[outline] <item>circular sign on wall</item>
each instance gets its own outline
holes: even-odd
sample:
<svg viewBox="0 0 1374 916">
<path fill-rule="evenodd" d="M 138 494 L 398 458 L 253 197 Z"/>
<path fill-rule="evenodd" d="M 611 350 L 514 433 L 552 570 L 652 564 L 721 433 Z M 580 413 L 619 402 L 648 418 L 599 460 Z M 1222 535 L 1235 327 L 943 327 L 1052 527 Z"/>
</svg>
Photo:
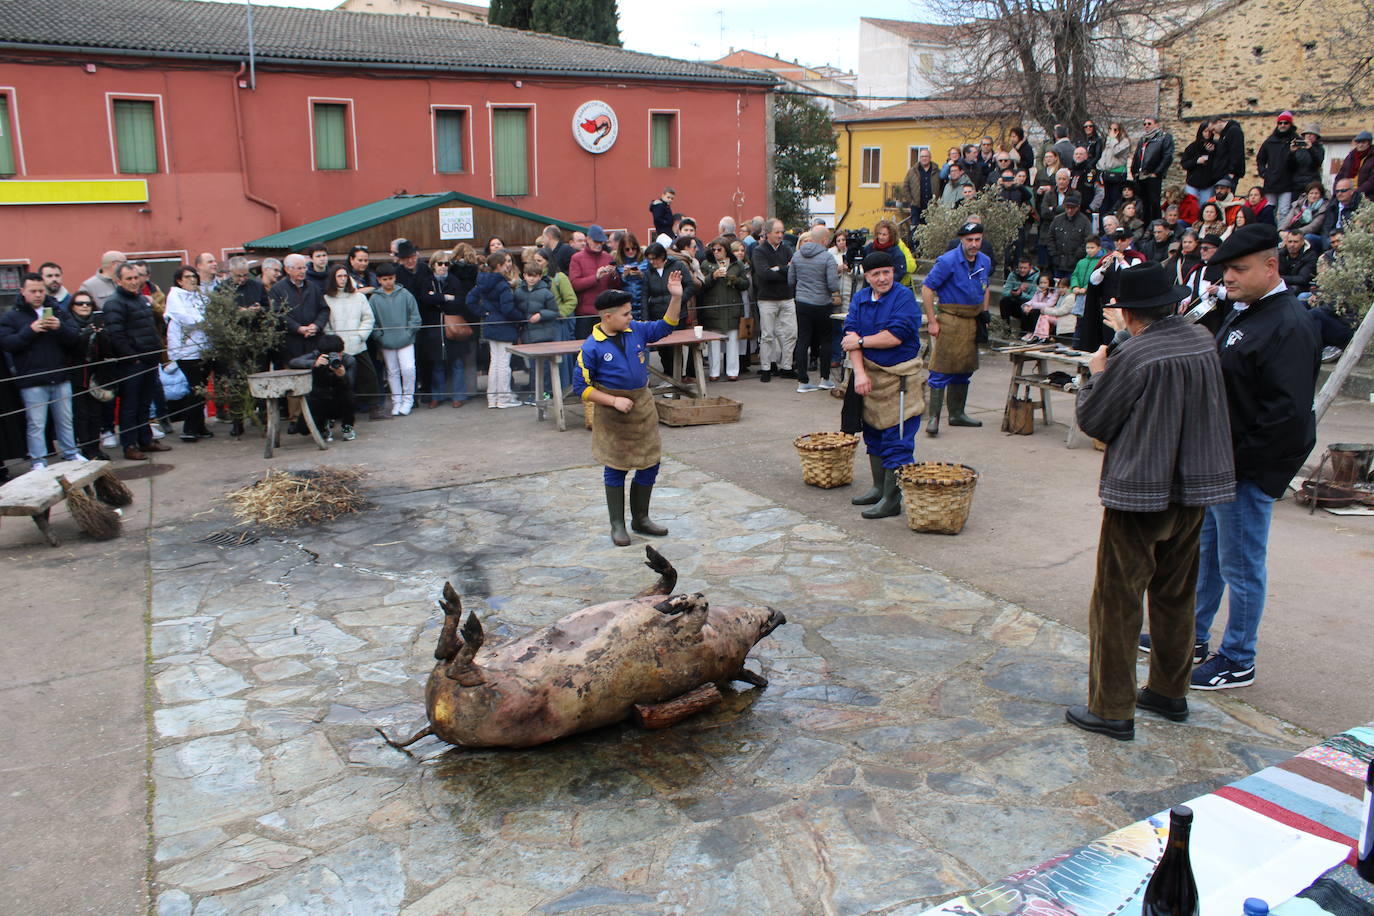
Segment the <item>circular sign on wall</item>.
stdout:
<svg viewBox="0 0 1374 916">
<path fill-rule="evenodd" d="M 618 136 L 618 119 L 613 109 L 605 102 L 598 100 L 590 100 L 578 107 L 573 116 L 573 134 L 576 141 L 584 150 L 594 154 L 599 154 L 608 151 L 614 144 Z"/>
</svg>

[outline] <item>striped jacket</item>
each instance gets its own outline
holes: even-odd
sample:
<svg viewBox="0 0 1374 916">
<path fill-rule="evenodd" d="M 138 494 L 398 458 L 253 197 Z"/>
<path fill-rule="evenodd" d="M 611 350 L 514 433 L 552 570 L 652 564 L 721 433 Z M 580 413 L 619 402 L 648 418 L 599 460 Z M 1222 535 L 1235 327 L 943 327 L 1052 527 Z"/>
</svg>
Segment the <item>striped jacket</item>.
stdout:
<svg viewBox="0 0 1374 916">
<path fill-rule="evenodd" d="M 1105 371 L 1089 379 L 1077 394 L 1077 421 L 1083 432 L 1107 443 L 1098 492 L 1104 506 L 1124 511 L 1147 512 L 1164 510 L 1171 504 L 1200 507 L 1234 500 L 1235 475 L 1226 395 L 1215 344 L 1205 329 L 1174 316 L 1156 322 L 1120 345 Z"/>
</svg>

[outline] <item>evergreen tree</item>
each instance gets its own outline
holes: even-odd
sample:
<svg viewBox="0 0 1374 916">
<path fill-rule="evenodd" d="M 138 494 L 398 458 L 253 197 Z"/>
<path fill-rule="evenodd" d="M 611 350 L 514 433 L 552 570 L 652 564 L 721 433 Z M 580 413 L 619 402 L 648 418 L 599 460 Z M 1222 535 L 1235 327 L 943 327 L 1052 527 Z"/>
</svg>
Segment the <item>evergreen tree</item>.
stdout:
<svg viewBox="0 0 1374 916">
<path fill-rule="evenodd" d="M 835 170 L 837 141 L 829 113 L 801 97 L 777 92 L 774 96 L 774 215 L 791 228 L 806 218 L 806 199 L 823 194 Z"/>
<path fill-rule="evenodd" d="M 535 31 L 619 47 L 623 45 L 619 33 L 616 0 L 532 0 L 529 28 Z M 496 7 L 493 0 L 493 13 Z"/>
<path fill-rule="evenodd" d="M 491 0 L 489 14 L 489 20 L 490 24 L 526 30 L 531 29 L 532 11 L 534 0 Z"/>
</svg>

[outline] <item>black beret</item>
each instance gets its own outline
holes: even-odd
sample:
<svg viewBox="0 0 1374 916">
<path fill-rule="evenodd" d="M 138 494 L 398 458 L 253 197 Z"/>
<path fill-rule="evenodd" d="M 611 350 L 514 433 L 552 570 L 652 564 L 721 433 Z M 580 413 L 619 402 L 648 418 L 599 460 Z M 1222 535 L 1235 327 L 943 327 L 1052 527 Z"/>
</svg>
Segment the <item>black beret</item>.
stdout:
<svg viewBox="0 0 1374 916">
<path fill-rule="evenodd" d="M 1280 238 L 1274 226 L 1262 223 L 1253 223 L 1234 229 L 1232 233 L 1222 244 L 1209 261 L 1209 265 L 1219 265 L 1247 255 L 1259 252 L 1273 252 L 1280 244 Z"/>
<path fill-rule="evenodd" d="M 885 251 L 879 250 L 873 250 L 864 257 L 862 264 L 863 270 L 866 272 L 877 269 L 886 268 L 892 268 L 894 265 L 891 255 Z"/>
<path fill-rule="evenodd" d="M 1080 195 L 1076 193 L 1070 193 L 1065 196 L 1064 201 L 1065 206 L 1073 205 L 1078 206 L 1082 204 L 1082 199 Z"/>
<path fill-rule="evenodd" d="M 603 310 L 614 309 L 633 302 L 633 297 L 628 293 L 622 290 L 611 289 L 601 292 L 596 299 L 594 305 L 598 311 Z"/>
<path fill-rule="evenodd" d="M 1118 227 L 1112 234 L 1112 238 L 1116 240 L 1133 239 L 1134 235 L 1128 228 L 1122 227 Z"/>
<path fill-rule="evenodd" d="M 981 234 L 985 231 L 981 223 L 975 221 L 971 221 L 962 225 L 959 229 L 956 234 L 960 237 L 973 234 Z"/>
<path fill-rule="evenodd" d="M 1218 249 L 1223 243 L 1223 239 L 1219 236 L 1215 234 L 1207 234 L 1199 238 L 1198 245 L 1209 245 Z"/>
</svg>

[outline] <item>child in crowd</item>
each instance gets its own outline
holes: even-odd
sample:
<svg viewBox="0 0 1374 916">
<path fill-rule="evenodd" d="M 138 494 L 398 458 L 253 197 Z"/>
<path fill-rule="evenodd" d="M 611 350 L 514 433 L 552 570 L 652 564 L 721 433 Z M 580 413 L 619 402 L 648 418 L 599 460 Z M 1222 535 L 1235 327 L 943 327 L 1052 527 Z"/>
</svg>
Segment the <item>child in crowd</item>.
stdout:
<svg viewBox="0 0 1374 916">
<path fill-rule="evenodd" d="M 1090 276 L 1101 256 L 1101 243 L 1095 238 L 1089 238 L 1085 244 L 1085 256 L 1078 261 L 1070 277 L 1070 287 L 1074 300 L 1072 314 L 1079 317 L 1083 314 L 1084 298 L 1090 282 Z"/>
<path fill-rule="evenodd" d="M 1058 329 L 1061 319 L 1066 318 L 1076 326 L 1076 320 L 1072 316 L 1072 311 L 1075 307 L 1075 298 L 1071 290 L 1069 277 L 1059 278 L 1056 288 L 1050 294 L 1052 298 L 1039 306 L 1039 316 L 1033 335 L 1039 342 L 1050 342 Z M 1040 297 L 1038 293 L 1032 304 Z"/>
<path fill-rule="evenodd" d="M 1027 316 L 1039 315 L 1033 330 L 1023 335 L 1022 340 L 1028 342 L 1036 342 L 1047 339 L 1048 335 L 1041 332 L 1047 326 L 1043 310 L 1054 305 L 1057 301 L 1059 294 L 1057 290 L 1052 284 L 1052 276 L 1047 272 L 1039 275 L 1036 292 L 1022 307 L 1023 313 Z"/>
</svg>

